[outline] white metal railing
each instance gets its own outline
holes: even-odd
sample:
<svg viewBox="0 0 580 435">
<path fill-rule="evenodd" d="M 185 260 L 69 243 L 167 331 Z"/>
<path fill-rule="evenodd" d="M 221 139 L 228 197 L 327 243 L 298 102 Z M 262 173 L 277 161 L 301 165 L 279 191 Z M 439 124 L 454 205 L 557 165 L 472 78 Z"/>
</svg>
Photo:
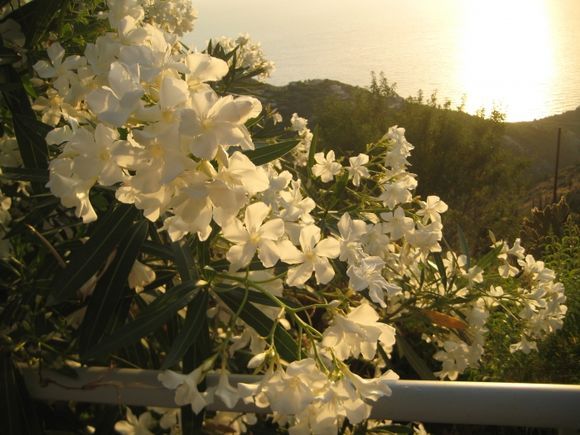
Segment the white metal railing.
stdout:
<svg viewBox="0 0 580 435">
<path fill-rule="evenodd" d="M 392 396 L 382 398 L 374 404 L 371 417 L 399 421 L 415 421 L 441 423 L 559 428 L 560 434 L 577 434 L 576 428 L 580 428 L 580 386 L 570 385 L 472 382 L 452 382 L 399 380 L 390 382 Z M 129 369 L 113 369 L 97 367 L 75 369 L 78 375 L 76 380 L 53 371 L 22 367 L 21 371 L 30 394 L 34 399 L 49 401 L 72 401 L 143 406 L 175 407 L 174 391 L 164 388 L 156 378 L 160 371 Z M 247 382 L 256 382 L 260 377 L 248 375 L 231 375 L 230 383 Z M 263 413 L 269 411 L 239 402 L 234 411 Z M 215 411 L 227 409 L 223 403 L 218 401 L 207 408 Z M 208 386 L 217 385 L 217 376 L 209 374 L 207 378 Z"/>
</svg>

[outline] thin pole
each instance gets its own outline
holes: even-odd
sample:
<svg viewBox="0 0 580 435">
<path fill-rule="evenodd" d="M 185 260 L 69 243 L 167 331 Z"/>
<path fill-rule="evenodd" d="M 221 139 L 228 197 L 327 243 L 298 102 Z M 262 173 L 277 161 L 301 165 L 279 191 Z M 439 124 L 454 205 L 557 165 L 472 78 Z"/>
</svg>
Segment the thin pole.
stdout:
<svg viewBox="0 0 580 435">
<path fill-rule="evenodd" d="M 553 195 L 552 203 L 556 203 L 557 201 L 557 192 L 558 182 L 559 162 L 560 154 L 561 132 L 561 128 L 558 128 L 557 143 L 556 157 L 555 170 L 554 180 Z"/>
</svg>

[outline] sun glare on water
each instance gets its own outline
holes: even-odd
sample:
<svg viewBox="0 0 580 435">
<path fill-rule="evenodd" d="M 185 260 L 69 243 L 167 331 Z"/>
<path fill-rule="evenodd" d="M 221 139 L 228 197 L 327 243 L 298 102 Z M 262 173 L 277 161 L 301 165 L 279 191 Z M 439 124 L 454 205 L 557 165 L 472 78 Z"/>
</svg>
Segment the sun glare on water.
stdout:
<svg viewBox="0 0 580 435">
<path fill-rule="evenodd" d="M 554 53 L 549 13 L 546 0 L 465 0 L 461 3 L 463 10 L 463 29 L 460 50 L 457 82 L 467 95 L 466 110 L 472 112 L 483 106 L 489 109 L 493 106 L 508 114 L 508 120 L 512 121 L 533 119 L 549 114 L 550 110 L 545 105 L 550 96 L 550 87 L 553 82 L 555 71 Z"/>
</svg>

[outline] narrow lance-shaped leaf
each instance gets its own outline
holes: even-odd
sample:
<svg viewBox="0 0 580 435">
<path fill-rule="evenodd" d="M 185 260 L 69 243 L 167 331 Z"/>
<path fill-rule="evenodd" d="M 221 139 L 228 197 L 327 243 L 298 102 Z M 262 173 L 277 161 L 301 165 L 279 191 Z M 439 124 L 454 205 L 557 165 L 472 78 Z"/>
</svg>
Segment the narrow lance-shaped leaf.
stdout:
<svg viewBox="0 0 580 435">
<path fill-rule="evenodd" d="M 179 274 L 183 282 L 192 281 L 194 280 L 193 269 L 193 256 L 191 248 L 184 242 L 179 241 L 171 243 L 171 249 L 173 253 L 173 257 Z"/>
<path fill-rule="evenodd" d="M 441 278 L 441 281 L 445 289 L 447 289 L 447 279 L 446 270 L 443 262 L 441 253 L 439 252 L 435 252 L 437 253 L 432 253 L 432 255 L 434 259 L 439 273 Z"/>
<path fill-rule="evenodd" d="M 307 163 L 307 169 L 310 176 L 312 167 L 313 166 L 315 161 L 314 156 L 317 151 L 318 145 L 319 129 L 318 125 L 317 125 L 314 130 L 312 140 L 310 146 Z M 308 177 L 311 178 L 313 177 Z"/>
<path fill-rule="evenodd" d="M 119 303 L 126 292 L 129 274 L 141 249 L 142 244 L 146 237 L 148 229 L 148 221 L 143 220 L 128 229 L 127 233 L 119 245 L 114 260 L 98 283 L 89 301 L 85 317 L 79 331 L 79 346 L 81 355 L 101 338 L 105 331 L 115 312 L 115 308 Z"/>
<path fill-rule="evenodd" d="M 218 293 L 223 292 L 227 292 L 232 293 L 242 300 L 246 297 L 248 301 L 261 305 L 276 307 L 280 306 L 264 294 L 253 290 L 248 290 L 246 296 L 246 291 L 240 288 L 232 288 L 231 286 L 223 285 L 225 286 L 218 287 L 214 286 L 214 290 Z M 288 306 L 292 308 L 298 308 L 299 304 L 282 297 L 278 297 L 279 301 L 280 300 Z"/>
<path fill-rule="evenodd" d="M 202 330 L 202 324 L 207 321 L 207 308 L 209 296 L 208 291 L 201 291 L 192 301 L 189 305 L 185 321 L 179 334 L 176 338 L 162 365 L 162 369 L 167 369 L 175 365 L 186 353 L 189 347 L 196 342 Z"/>
<path fill-rule="evenodd" d="M 118 205 L 97 222 L 95 230 L 89 240 L 77 251 L 71 255 L 71 260 L 67 267 L 60 273 L 56 277 L 53 284 L 54 292 L 49 296 L 48 305 L 55 305 L 73 294 L 96 273 L 99 271 L 123 236 L 136 215 L 138 211 L 131 205 Z"/>
<path fill-rule="evenodd" d="M 189 373 L 200 365 L 211 355 L 212 349 L 212 344 L 210 340 L 208 319 L 206 315 L 201 315 L 198 322 L 199 330 L 196 340 L 190 346 L 183 357 L 182 366 L 184 373 Z M 198 414 L 194 414 L 191 406 L 186 406 L 181 407 L 181 412 L 183 429 L 183 433 L 193 434 L 201 433 L 203 424 L 205 419 L 205 409 Z M 199 386 L 200 391 L 204 391 L 206 387 L 204 380 Z"/>
<path fill-rule="evenodd" d="M 484 270 L 495 262 L 497 259 L 498 254 L 500 253 L 502 249 L 502 245 L 498 245 L 488 252 L 482 257 L 477 261 L 477 265 L 483 269 Z"/>
<path fill-rule="evenodd" d="M 15 181 L 27 181 L 46 184 L 49 178 L 49 174 L 47 169 L 39 168 L 31 168 L 9 167 L 2 167 L 0 168 L 3 179 L 4 178 Z"/>
<path fill-rule="evenodd" d="M 268 336 L 273 326 L 273 321 L 255 306 L 251 303 L 247 302 L 240 313 L 240 318 L 251 327 L 260 335 L 264 337 Z M 277 350 L 282 357 L 287 361 L 295 361 L 298 357 L 298 346 L 292 337 L 282 326 L 278 324 L 275 329 L 274 338 L 274 343 Z M 243 295 L 232 292 L 219 293 L 220 298 L 232 311 L 236 312 L 243 301 Z"/>
<path fill-rule="evenodd" d="M 105 337 L 96 345 L 86 351 L 85 356 L 86 359 L 92 359 L 109 353 L 135 342 L 160 327 L 193 299 L 199 290 L 193 282 L 187 282 L 174 287 L 164 294 L 159 296 L 150 304 L 143 309 L 136 319 L 116 330 L 109 336 Z"/>
<path fill-rule="evenodd" d="M 161 259 L 168 260 L 174 260 L 174 253 L 171 249 L 166 246 L 148 240 L 143 243 L 142 252 L 156 257 Z"/>
<path fill-rule="evenodd" d="M 37 42 L 42 38 L 49 29 L 51 25 L 60 13 L 64 13 L 67 9 L 71 0 L 36 0 L 22 5 L 13 12 L 10 17 L 19 23 L 26 38 L 26 48 L 30 48 L 36 46 Z"/>
<path fill-rule="evenodd" d="M 300 140 L 294 140 L 294 139 L 278 143 L 257 148 L 254 150 L 247 150 L 243 152 L 255 165 L 259 166 L 270 162 L 283 156 L 296 147 Z"/>
<path fill-rule="evenodd" d="M 48 148 L 44 138 L 51 129 L 51 127 L 37 120 L 27 95 L 20 78 L 12 66 L 8 65 L 0 65 L 0 88 L 7 106 L 11 113 L 14 130 L 22 160 L 26 168 L 37 168 L 46 169 L 48 166 Z"/>
<path fill-rule="evenodd" d="M 458 224 L 457 229 L 457 234 L 459 241 L 461 252 L 463 254 L 466 256 L 466 268 L 468 269 L 472 266 L 470 265 L 471 261 L 468 244 L 464 233 L 461 227 Z"/>
<path fill-rule="evenodd" d="M 408 361 L 411 366 L 420 377 L 424 380 L 434 380 L 436 379 L 431 370 L 426 363 L 417 353 L 408 342 L 401 333 L 397 330 L 396 342 L 398 350 L 403 357 Z"/>
<path fill-rule="evenodd" d="M 0 353 L 0 400 L 2 404 L 0 411 L 2 434 L 17 435 L 34 435 L 42 433 L 34 405 L 29 396 L 22 378 L 14 364 L 9 353 Z"/>
</svg>

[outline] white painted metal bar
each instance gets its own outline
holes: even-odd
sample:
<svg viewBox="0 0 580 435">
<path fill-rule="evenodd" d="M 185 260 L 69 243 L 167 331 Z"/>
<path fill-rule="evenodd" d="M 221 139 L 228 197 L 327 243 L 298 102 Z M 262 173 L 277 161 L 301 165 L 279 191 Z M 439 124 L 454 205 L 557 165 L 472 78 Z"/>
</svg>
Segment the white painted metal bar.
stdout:
<svg viewBox="0 0 580 435">
<path fill-rule="evenodd" d="M 391 382 L 392 396 L 380 399 L 373 407 L 372 418 L 400 421 L 416 421 L 438 423 L 567 428 L 580 428 L 580 386 L 572 385 L 423 381 L 397 380 Z M 163 387 L 156 378 L 160 371 L 127 369 L 111 369 L 99 367 L 74 369 L 79 376 L 75 379 L 67 377 L 53 371 L 22 368 L 23 375 L 30 394 L 35 399 L 49 401 L 71 401 L 148 406 L 175 407 L 174 392 Z M 231 375 L 232 384 L 240 382 L 256 382 L 260 377 L 247 375 Z M 239 403 L 234 410 L 240 412 L 268 412 L 266 410 Z M 208 386 L 217 385 L 217 376 L 209 374 L 207 381 Z M 221 403 L 217 402 L 211 406 L 212 411 L 228 409 Z"/>
</svg>

